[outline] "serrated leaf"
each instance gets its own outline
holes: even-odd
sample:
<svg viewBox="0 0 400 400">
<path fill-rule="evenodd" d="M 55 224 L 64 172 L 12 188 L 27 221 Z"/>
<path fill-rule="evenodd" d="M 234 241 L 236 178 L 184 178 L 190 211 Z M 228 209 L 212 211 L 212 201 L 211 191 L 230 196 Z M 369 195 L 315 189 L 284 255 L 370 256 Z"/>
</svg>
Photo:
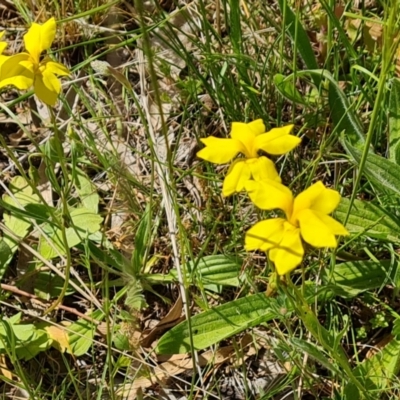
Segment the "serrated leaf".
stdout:
<svg viewBox="0 0 400 400">
<path fill-rule="evenodd" d="M 393 242 L 400 242 L 400 223 L 396 217 L 371 202 L 355 200 L 352 207 L 346 226 L 351 234 L 360 234 L 362 233 L 370 237 L 377 239 L 385 240 Z M 350 204 L 350 199 L 342 198 L 340 203 L 335 212 L 335 217 L 344 224 Z"/>
<path fill-rule="evenodd" d="M 396 339 L 392 339 L 383 349 L 361 363 L 353 370 L 354 375 L 362 384 L 368 393 L 374 393 L 376 398 L 381 398 L 380 392 L 391 386 L 393 378 L 399 374 L 400 370 L 400 341 Z M 344 393 L 347 399 L 357 400 L 362 398 L 359 392 L 353 383 L 349 383 L 344 389 Z"/>
<path fill-rule="evenodd" d="M 162 336 L 157 346 L 157 352 L 160 354 L 174 354 L 190 352 L 190 336 L 193 340 L 193 345 L 195 350 L 200 350 L 219 342 L 246 329 L 275 318 L 282 318 L 285 314 L 288 308 L 284 301 L 268 297 L 262 293 L 238 299 L 206 311 L 191 318 L 191 332 L 186 321 L 179 324 Z"/>
<path fill-rule="evenodd" d="M 400 194 L 400 166 L 392 162 L 387 159 L 370 152 L 368 155 L 363 171 L 366 176 L 377 189 L 384 193 L 398 197 Z M 347 153 L 350 155 L 357 165 L 360 163 L 362 155 L 362 151 L 352 146 L 351 144 L 344 140 L 342 143 Z"/>
<path fill-rule="evenodd" d="M 389 100 L 389 160 L 400 166 L 400 80 L 397 78 L 393 78 L 391 90 Z"/>
<path fill-rule="evenodd" d="M 395 276 L 397 269 L 397 264 L 395 264 L 390 260 L 383 260 L 379 262 L 369 261 L 358 261 L 341 263 L 336 265 L 332 273 L 329 276 L 327 270 L 323 276 L 323 281 L 325 285 L 335 293 L 335 294 L 345 298 L 352 298 L 365 291 L 379 288 L 383 285 L 390 282 L 392 277 Z"/>
</svg>

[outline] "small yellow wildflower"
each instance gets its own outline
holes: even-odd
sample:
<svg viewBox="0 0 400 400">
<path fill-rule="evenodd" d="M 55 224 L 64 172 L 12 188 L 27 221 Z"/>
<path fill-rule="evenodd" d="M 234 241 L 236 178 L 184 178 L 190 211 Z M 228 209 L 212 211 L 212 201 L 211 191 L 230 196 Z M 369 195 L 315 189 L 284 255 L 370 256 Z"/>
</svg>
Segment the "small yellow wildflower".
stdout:
<svg viewBox="0 0 400 400">
<path fill-rule="evenodd" d="M 227 163 L 240 153 L 246 157 L 237 159 L 231 165 L 223 184 L 222 192 L 224 196 L 228 196 L 245 188 L 245 183 L 250 179 L 260 180 L 269 179 L 277 182 L 281 181 L 274 164 L 270 159 L 265 156 L 259 155 L 260 150 L 272 155 L 281 155 L 287 153 L 299 144 L 301 140 L 297 137 L 289 134 L 293 130 L 293 125 L 273 129 L 265 133 L 265 126 L 261 119 L 248 123 L 233 122 L 232 127 L 230 139 L 218 138 L 212 136 L 200 140 L 206 147 L 196 153 L 198 157 L 216 164 L 222 164 Z"/>
<path fill-rule="evenodd" d="M 246 187 L 253 202 L 260 208 L 270 210 L 274 208 L 280 208 L 285 212 L 286 218 L 277 218 L 261 221 L 257 223 L 247 231 L 245 239 L 245 247 L 247 251 L 258 249 L 265 252 L 269 252 L 269 257 L 275 264 L 278 275 L 283 275 L 293 270 L 301 263 L 304 253 L 302 240 L 317 248 L 326 247 L 337 248 L 337 241 L 335 235 L 345 235 L 349 234 L 344 226 L 328 215 L 333 212 L 340 202 L 340 194 L 336 191 L 325 187 L 322 182 L 317 182 L 301 193 L 294 200 L 291 190 L 280 184 L 275 183 L 250 181 L 246 183 Z"/>
<path fill-rule="evenodd" d="M 41 60 L 41 55 L 43 51 L 50 49 L 51 45 L 54 40 L 56 32 L 56 20 L 52 18 L 40 25 L 34 22 L 28 31 L 24 36 L 24 42 L 27 52 L 20 53 L 10 57 L 2 64 L 0 64 L 0 88 L 11 84 L 21 90 L 28 89 L 33 86 L 35 93 L 40 100 L 49 105 L 55 105 L 58 95 L 61 90 L 61 85 L 56 75 L 65 76 L 70 74 L 69 70 L 62 64 L 52 61 L 47 55 Z"/>
<path fill-rule="evenodd" d="M 5 62 L 8 58 L 8 57 L 2 54 L 7 46 L 7 44 L 6 42 L 2 40 L 5 33 L 5 31 L 1 31 L 3 32 L 0 32 L 0 65 Z"/>
</svg>

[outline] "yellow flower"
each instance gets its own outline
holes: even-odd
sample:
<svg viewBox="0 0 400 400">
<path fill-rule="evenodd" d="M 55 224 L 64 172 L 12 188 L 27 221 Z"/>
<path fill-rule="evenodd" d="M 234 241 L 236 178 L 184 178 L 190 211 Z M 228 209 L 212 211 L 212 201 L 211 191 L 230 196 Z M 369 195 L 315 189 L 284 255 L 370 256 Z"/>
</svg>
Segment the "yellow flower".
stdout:
<svg viewBox="0 0 400 400">
<path fill-rule="evenodd" d="M 269 253 L 270 260 L 274 262 L 279 275 L 283 275 L 293 270 L 301 263 L 304 253 L 302 240 L 317 248 L 326 247 L 337 248 L 337 241 L 335 235 L 345 235 L 349 234 L 344 226 L 328 215 L 333 212 L 340 202 L 340 194 L 336 191 L 325 187 L 322 182 L 317 182 L 301 193 L 294 199 L 290 190 L 283 185 L 275 183 L 250 181 L 246 183 L 246 187 L 253 202 L 260 208 L 270 210 L 274 208 L 280 208 L 285 212 L 286 218 L 276 218 L 258 222 L 246 232 L 245 247 L 247 251 L 258 249 Z"/>
<path fill-rule="evenodd" d="M 227 163 L 240 153 L 246 158 L 239 158 L 232 163 L 223 184 L 222 192 L 225 197 L 244 189 L 246 181 L 252 178 L 256 180 L 260 180 L 269 179 L 275 181 L 280 182 L 280 178 L 277 172 L 274 164 L 268 157 L 258 155 L 260 150 L 272 155 L 281 155 L 287 153 L 300 143 L 300 139 L 290 134 L 293 128 L 293 125 L 273 129 L 265 133 L 265 126 L 261 119 L 248 123 L 233 122 L 232 127 L 230 139 L 217 138 L 212 136 L 200 140 L 206 147 L 198 152 L 197 156 L 207 161 L 217 164 L 222 164 Z"/>
<path fill-rule="evenodd" d="M 2 39 L 5 33 L 5 31 L 1 31 L 3 32 L 0 32 L 0 66 L 6 61 L 9 57 L 6 56 L 2 54 L 7 46 L 7 43 L 4 41 Z"/>
<path fill-rule="evenodd" d="M 56 23 L 53 17 L 42 25 L 33 23 L 28 31 L 24 36 L 24 41 L 27 52 L 20 53 L 10 57 L 2 64 L 0 64 L 0 88 L 11 84 L 21 90 L 27 89 L 33 86 L 35 93 L 40 100 L 49 105 L 55 105 L 58 95 L 61 90 L 61 85 L 56 75 L 65 76 L 70 74 L 68 69 L 62 64 L 53 61 L 46 55 L 41 61 L 41 53 L 46 50 L 50 49 L 56 33 Z"/>
</svg>

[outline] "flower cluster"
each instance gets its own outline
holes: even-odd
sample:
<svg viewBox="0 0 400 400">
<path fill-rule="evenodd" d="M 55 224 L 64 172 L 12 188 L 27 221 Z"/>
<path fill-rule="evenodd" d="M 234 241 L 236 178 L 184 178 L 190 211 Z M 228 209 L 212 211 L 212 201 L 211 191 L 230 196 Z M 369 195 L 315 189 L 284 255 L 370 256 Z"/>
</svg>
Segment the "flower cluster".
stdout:
<svg viewBox="0 0 400 400">
<path fill-rule="evenodd" d="M 41 25 L 33 23 L 28 31 L 24 36 L 24 41 L 26 52 L 22 52 L 11 56 L 6 56 L 2 54 L 7 45 L 5 41 L 0 41 L 0 83 L 0 88 L 10 85 L 14 86 L 20 90 L 26 90 L 32 87 L 37 97 L 43 102 L 51 106 L 55 105 L 58 95 L 61 90 L 61 84 L 57 76 L 67 76 L 71 73 L 63 64 L 55 62 L 46 54 L 42 59 L 42 53 L 50 48 L 55 37 L 56 31 L 56 20 L 52 18 Z M 4 30 L 0 35 L 1 40 L 4 34 Z"/>
<path fill-rule="evenodd" d="M 293 129 L 293 125 L 273 129 L 267 132 L 261 119 L 246 124 L 233 122 L 230 139 L 222 139 L 211 136 L 200 140 L 207 146 L 198 152 L 197 156 L 213 163 L 222 164 L 229 162 L 240 153 L 245 157 L 235 159 L 231 165 L 224 180 L 222 192 L 225 197 L 245 189 L 254 204 L 264 210 L 281 209 L 286 218 L 273 218 L 256 223 L 246 234 L 245 241 L 245 250 L 260 250 L 268 253 L 270 260 L 274 262 L 278 275 L 285 275 L 300 265 L 304 255 L 303 241 L 317 248 L 326 247 L 333 248 L 337 247 L 336 235 L 349 235 L 344 226 L 328 215 L 333 212 L 340 202 L 340 195 L 337 191 L 326 188 L 322 182 L 317 182 L 294 198 L 290 189 L 281 183 L 281 179 L 272 160 L 263 153 L 274 155 L 282 155 L 292 150 L 300 143 L 300 139 L 290 134 Z"/>
</svg>

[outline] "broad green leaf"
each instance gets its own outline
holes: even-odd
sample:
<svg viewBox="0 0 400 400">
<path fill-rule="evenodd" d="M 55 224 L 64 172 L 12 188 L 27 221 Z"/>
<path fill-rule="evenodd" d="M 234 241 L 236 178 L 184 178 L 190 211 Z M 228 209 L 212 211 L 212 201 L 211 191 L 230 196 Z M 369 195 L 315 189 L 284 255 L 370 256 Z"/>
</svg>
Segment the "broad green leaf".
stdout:
<svg viewBox="0 0 400 400">
<path fill-rule="evenodd" d="M 370 152 L 368 156 L 364 167 L 363 172 L 373 185 L 382 192 L 396 197 L 400 196 L 400 166 L 392 162 L 387 159 Z M 346 151 L 351 157 L 357 165 L 359 164 L 362 156 L 362 151 L 354 147 L 345 141 L 341 141 Z"/>
<path fill-rule="evenodd" d="M 192 336 L 194 349 L 199 350 L 205 348 L 243 331 L 248 328 L 256 326 L 274 318 L 282 318 L 289 310 L 282 298 L 277 299 L 268 297 L 262 293 L 235 300 L 213 308 L 191 318 L 191 333 L 186 321 L 179 324 L 162 336 L 157 346 L 157 352 L 160 354 L 173 354 L 190 352 L 190 336 Z"/>
<path fill-rule="evenodd" d="M 394 163 L 400 166 L 400 80 L 397 78 L 393 78 L 391 90 L 389 100 L 389 159 Z"/>
<path fill-rule="evenodd" d="M 276 74 L 273 79 L 275 85 L 280 93 L 286 98 L 294 102 L 299 104 L 308 105 L 304 98 L 297 89 L 294 85 L 294 81 L 290 78 L 294 75 L 287 77 L 281 74 Z"/>
<path fill-rule="evenodd" d="M 22 176 L 16 176 L 10 183 L 9 188 L 13 195 L 12 197 L 7 194 L 3 196 L 3 201 L 8 204 L 16 208 L 24 207 L 29 204 L 35 204 L 39 203 L 39 198 L 34 194 L 32 189 Z M 27 234 L 31 225 L 29 220 L 16 215 L 13 213 L 6 213 L 4 216 L 4 223 L 13 233 L 15 235 L 23 239 Z M 9 236 L 5 230 L 4 235 L 4 241 L 10 248 L 12 253 L 15 253 L 19 243 Z"/>
<path fill-rule="evenodd" d="M 213 255 L 209 256 L 205 256 L 196 262 L 187 262 L 186 267 L 187 275 L 186 280 L 195 286 L 199 279 L 208 289 L 212 285 L 231 286 L 238 287 L 240 284 L 239 274 L 242 267 L 242 260 L 238 258 L 222 255 Z M 153 283 L 161 282 L 166 283 L 178 280 L 178 274 L 176 270 L 172 270 L 167 274 L 149 274 L 145 276 L 145 279 Z"/>
<path fill-rule="evenodd" d="M 84 354 L 89 350 L 93 343 L 94 333 L 96 329 L 96 325 L 92 322 L 82 318 L 77 321 L 69 326 L 67 330 L 69 338 L 69 342 L 70 346 L 66 351 L 76 356 L 80 356 Z M 97 310 L 89 316 L 95 320 L 100 321 L 105 317 L 101 310 Z"/>
<path fill-rule="evenodd" d="M 70 213 L 72 222 L 72 226 L 65 229 L 66 237 L 69 249 L 79 244 L 86 239 L 92 234 L 99 231 L 102 220 L 101 216 L 83 207 L 74 209 Z M 66 250 L 62 237 L 62 230 L 52 225 L 48 224 L 43 226 L 43 230 L 48 237 L 59 252 L 59 253 L 51 246 L 45 238 L 41 237 L 39 248 L 40 254 L 47 259 L 50 259 L 58 256 L 58 254 L 65 254 Z"/>
<path fill-rule="evenodd" d="M 34 194 L 32 189 L 22 176 L 17 176 L 12 179 L 9 185 L 9 188 L 13 195 L 13 196 L 6 194 L 3 197 L 3 203 L 12 207 L 15 208 L 16 212 L 5 212 L 3 216 L 5 226 L 16 236 L 22 239 L 28 234 L 31 224 L 28 218 L 25 218 L 18 214 L 18 210 L 27 206 L 39 203 L 39 198 Z M 2 253 L 0 257 L 0 279 L 2 278 L 8 266 L 12 259 L 14 254 L 18 248 L 19 242 L 9 235 L 7 230 L 5 229 L 3 233 L 3 238 L 0 246 L 0 250 Z"/>
<path fill-rule="evenodd" d="M 4 353 L 7 349 L 9 352 L 11 348 L 15 350 L 15 353 L 18 358 L 28 360 L 32 358 L 40 352 L 44 351 L 50 347 L 52 341 L 49 338 L 46 332 L 42 329 L 37 328 L 34 324 L 23 323 L 19 323 L 21 314 L 20 313 L 16 315 L 16 318 L 8 318 L 0 322 L 0 353 Z"/>
<path fill-rule="evenodd" d="M 351 298 L 356 296 L 362 292 L 379 288 L 383 285 L 390 282 L 392 277 L 396 274 L 397 268 L 397 264 L 390 260 L 384 260 L 379 262 L 369 261 L 358 261 L 341 263 L 336 265 L 331 275 L 326 271 L 323 277 L 324 284 L 336 294 L 345 298 Z"/>
<path fill-rule="evenodd" d="M 377 352 L 375 355 L 359 364 L 353 371 L 354 374 L 369 393 L 374 393 L 376 399 L 382 398 L 380 392 L 393 385 L 395 377 L 400 373 L 400 340 L 394 338 L 382 350 Z M 344 392 L 347 399 L 356 400 L 363 398 L 353 383 L 350 383 L 345 387 Z"/>
<path fill-rule="evenodd" d="M 57 275 L 49 271 L 40 271 L 35 275 L 34 288 L 35 295 L 43 299 L 49 300 L 50 298 L 54 298 L 58 297 L 61 293 L 64 285 L 64 279 Z M 76 291 L 70 285 L 66 291 L 65 295 L 71 295 Z"/>
<path fill-rule="evenodd" d="M 400 223 L 395 216 L 389 213 L 378 206 L 366 201 L 355 200 L 352 207 L 346 226 L 351 234 L 365 234 L 365 235 L 373 238 L 395 242 L 400 242 Z M 335 212 L 335 217 L 340 221 L 344 223 L 350 204 L 350 200 L 343 198 Z"/>
<path fill-rule="evenodd" d="M 298 52 L 302 58 L 308 69 L 314 70 L 318 68 L 318 64 L 309 38 L 305 30 L 296 16 L 296 15 L 290 8 L 287 1 L 283 0 L 277 0 L 282 14 L 286 16 L 286 27 L 289 34 L 296 47 Z M 313 75 L 313 79 L 316 86 L 319 87 L 321 79 L 318 75 Z"/>
<path fill-rule="evenodd" d="M 76 174 L 74 175 L 75 179 L 75 186 L 78 192 L 80 199 L 82 203 L 83 207 L 91 211 L 96 214 L 98 213 L 99 197 L 95 186 L 87 176 L 82 170 L 76 169 Z"/>
<path fill-rule="evenodd" d="M 242 261 L 238 258 L 221 255 L 212 255 L 210 256 L 206 256 L 202 258 L 197 262 L 188 262 L 187 267 L 189 276 L 192 276 L 192 283 L 195 284 L 197 279 L 201 280 L 203 284 L 214 284 L 239 287 L 239 274 L 242 267 Z M 175 269 L 172 273 L 176 274 Z"/>
</svg>

